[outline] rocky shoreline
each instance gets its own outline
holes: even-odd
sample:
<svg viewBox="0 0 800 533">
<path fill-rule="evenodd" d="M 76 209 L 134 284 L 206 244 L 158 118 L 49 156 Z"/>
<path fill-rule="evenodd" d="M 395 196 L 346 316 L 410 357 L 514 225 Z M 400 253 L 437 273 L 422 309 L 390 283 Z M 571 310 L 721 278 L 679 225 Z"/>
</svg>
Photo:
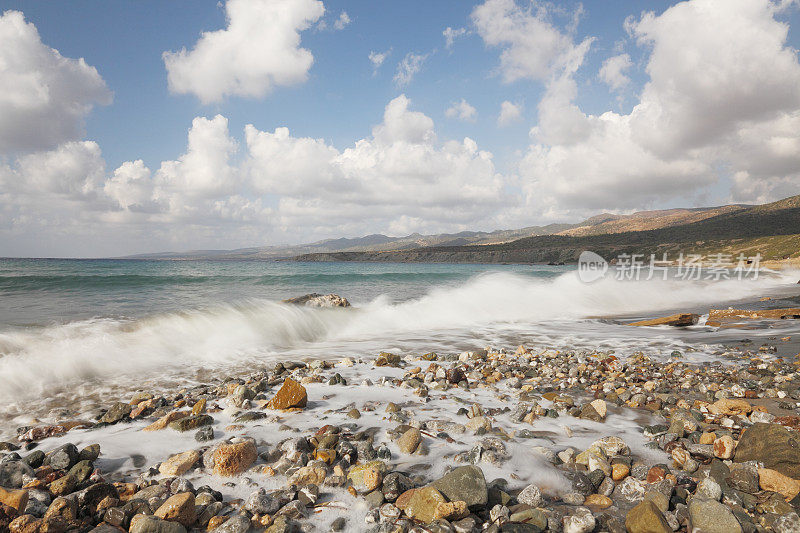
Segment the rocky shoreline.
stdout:
<svg viewBox="0 0 800 533">
<path fill-rule="evenodd" d="M 768 350 L 719 352 L 719 362 L 694 364 L 675 351 L 669 361 L 652 360 L 642 353 L 621 360 L 611 352 L 518 349 L 489 349 L 446 355 L 401 356 L 385 352 L 373 358 L 294 361 L 254 370 L 248 378 L 225 378 L 162 395 L 144 390 L 93 414 L 62 413 L 18 429 L 16 440 L 0 443 L 0 532 L 24 533 L 73 531 L 155 533 L 269 531 L 484 532 L 709 532 L 800 531 L 800 376 L 796 362 L 773 357 Z"/>
</svg>

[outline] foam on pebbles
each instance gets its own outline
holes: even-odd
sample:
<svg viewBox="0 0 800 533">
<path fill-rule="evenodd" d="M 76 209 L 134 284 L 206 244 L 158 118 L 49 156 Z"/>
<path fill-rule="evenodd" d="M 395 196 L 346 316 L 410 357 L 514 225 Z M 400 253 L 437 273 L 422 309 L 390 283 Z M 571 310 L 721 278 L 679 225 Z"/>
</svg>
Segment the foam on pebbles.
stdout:
<svg viewBox="0 0 800 533">
<path fill-rule="evenodd" d="M 143 390 L 130 399 L 111 399 L 103 412 L 22 426 L 15 441 L 0 442 L 0 529 L 16 533 L 81 531 L 153 533 L 218 532 L 362 531 L 513 532 L 562 531 L 566 533 L 704 531 L 791 531 L 800 521 L 800 415 L 800 380 L 794 364 L 743 350 L 726 353 L 724 363 L 692 364 L 677 356 L 665 363 L 640 354 L 621 359 L 609 352 L 530 350 L 509 351 L 488 349 L 449 355 L 400 355 L 384 352 L 371 359 L 287 361 L 240 376 L 187 385 L 165 395 Z"/>
</svg>

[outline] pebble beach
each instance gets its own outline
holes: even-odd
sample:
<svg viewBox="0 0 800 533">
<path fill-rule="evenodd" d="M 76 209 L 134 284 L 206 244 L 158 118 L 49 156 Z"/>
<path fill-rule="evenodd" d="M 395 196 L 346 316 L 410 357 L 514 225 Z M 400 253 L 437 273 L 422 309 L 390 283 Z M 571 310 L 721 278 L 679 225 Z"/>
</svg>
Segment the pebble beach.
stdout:
<svg viewBox="0 0 800 533">
<path fill-rule="evenodd" d="M 18 429 L 17 438 L 0 444 L 1 528 L 12 532 L 77 531 L 147 533 L 197 531 L 237 532 L 254 531 L 529 532 L 796 531 L 800 526 L 800 449 L 797 438 L 800 383 L 797 361 L 772 356 L 767 349 L 724 352 L 716 363 L 693 364 L 676 351 L 667 361 L 652 360 L 645 352 L 624 358 L 598 351 L 529 350 L 522 346 L 439 355 L 434 353 L 404 356 L 384 352 L 361 360 L 344 357 L 275 363 L 242 378 L 223 378 L 160 395 L 144 390 L 110 404 L 90 418 L 39 421 Z"/>
</svg>

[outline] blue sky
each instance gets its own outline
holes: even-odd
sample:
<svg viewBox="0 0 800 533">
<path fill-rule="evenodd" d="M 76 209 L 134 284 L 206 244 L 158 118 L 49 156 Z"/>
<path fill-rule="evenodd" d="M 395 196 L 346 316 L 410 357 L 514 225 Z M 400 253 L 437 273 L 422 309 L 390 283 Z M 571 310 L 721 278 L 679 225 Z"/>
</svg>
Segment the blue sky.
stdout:
<svg viewBox="0 0 800 533">
<path fill-rule="evenodd" d="M 545 87 L 535 80 L 503 85 L 496 74 L 498 50 L 486 48 L 479 35 L 462 36 L 451 50 L 446 50 L 443 29 L 467 27 L 474 4 L 458 0 L 394 2 L 367 0 L 325 1 L 326 19 L 332 20 L 345 10 L 353 21 L 344 31 L 310 30 L 303 33 L 303 45 L 314 52 L 315 61 L 306 84 L 278 89 L 264 99 L 231 97 L 218 104 L 203 105 L 190 95 L 172 95 L 168 90 L 162 52 L 190 46 L 201 32 L 225 27 L 224 8 L 214 1 L 112 2 L 0 2 L 2 9 L 19 9 L 38 29 L 44 42 L 68 57 L 81 57 L 97 68 L 114 94 L 113 105 L 97 107 L 87 118 L 87 138 L 101 141 L 106 161 L 115 166 L 129 159 L 142 158 L 150 165 L 171 158 L 186 146 L 186 131 L 195 116 L 222 113 L 229 118 L 231 131 L 238 132 L 249 122 L 264 130 L 287 125 L 296 135 L 322 137 L 342 148 L 367 134 L 380 118 L 387 101 L 404 91 L 418 108 L 435 119 L 443 136 L 455 138 L 468 135 L 497 154 L 523 148 L 526 135 L 536 116 L 535 106 Z M 598 36 L 598 41 L 587 59 L 580 102 L 591 112 L 619 104 L 595 75 L 606 55 L 613 55 L 615 44 L 628 38 L 622 24 L 627 16 L 664 8 L 668 2 L 639 0 L 623 2 L 563 2 L 564 9 L 571 12 L 582 4 L 585 13 L 579 24 L 580 32 Z M 411 85 L 399 91 L 393 80 L 396 64 L 408 52 L 432 55 Z M 496 127 L 497 114 L 502 100 L 527 102 L 526 119 L 507 129 Z M 445 119 L 444 110 L 463 97 L 480 111 L 474 124 Z M 368 55 L 370 51 L 392 52 L 375 76 Z"/>
<path fill-rule="evenodd" d="M 261 4 L 310 16 L 294 30 L 314 61 L 297 82 L 277 83 L 256 97 L 227 94 L 204 104 L 197 92 L 170 90 L 163 52 L 193 51 L 203 32 L 228 31 L 225 2 L 0 2 L 0 11 L 11 28 L 10 11 L 20 11 L 41 42 L 22 31 L 0 33 L 7 47 L 52 48 L 71 62 L 83 58 L 101 79 L 73 82 L 85 94 L 80 83 L 105 83 L 112 102 L 86 99 L 85 111 L 69 117 L 82 133 L 24 146 L 0 140 L 0 242 L 10 255 L 99 255 L 200 247 L 229 247 L 305 241 L 345 235 L 508 228 L 555 221 L 573 221 L 597 212 L 775 199 L 797 189 L 799 172 L 793 127 L 800 105 L 796 89 L 799 8 L 794 2 L 698 0 L 678 4 L 658 1 L 532 3 L 528 0 L 444 1 L 324 1 L 324 16 L 314 15 L 314 0 L 253 0 L 245 9 Z M 287 126 L 289 138 L 263 136 L 263 153 L 256 154 L 242 133 L 248 124 L 266 134 Z M 405 85 L 396 80 L 398 65 L 409 53 L 425 56 L 420 68 Z M 617 89 L 601 74 L 605 61 L 627 54 L 630 66 L 619 73 Z M 192 152 L 186 141 L 189 128 L 197 132 L 199 159 L 189 165 L 164 165 Z M 519 119 L 499 126 L 498 115 L 504 100 L 520 108 Z M 768 65 L 776 65 L 763 85 L 730 90 L 741 79 L 759 79 Z M 464 120 L 447 114 L 448 108 L 464 99 L 475 113 Z M 256 62 L 264 50 L 232 48 L 224 53 Z M 44 76 L 53 65 L 32 63 L 6 79 L 29 72 Z M 736 64 L 737 45 L 762 54 Z M 464 32 L 447 48 L 443 32 L 447 27 Z M 274 153 L 297 153 L 297 161 L 274 162 Z M 371 52 L 389 53 L 378 68 L 368 59 Z M 207 182 L 194 182 L 198 164 L 210 173 Z M 10 98 L 0 110 L 24 117 Z M 757 29 L 740 44 L 739 24 Z M 28 174 L 44 167 L 53 172 L 52 180 Z M 709 63 L 682 68 L 700 53 Z M 758 159 L 766 148 L 779 151 L 768 162 Z M 350 20 L 341 30 L 333 26 L 344 11 Z M 631 154 L 630 168 L 622 168 L 618 154 Z M 220 115 L 220 121 L 194 124 L 192 120 Z M 263 20 L 263 27 L 278 32 L 275 20 Z M 375 126 L 396 132 L 379 139 Z M 390 102 L 396 102 L 397 116 L 389 117 Z M 370 146 L 349 153 L 363 139 Z M 767 148 L 757 145 L 765 139 L 777 139 Z M 51 107 L 74 105 L 68 98 Z M 308 162 L 308 175 L 295 170 Z M 304 139 L 322 141 L 310 148 Z M 778 36 L 788 24 L 788 37 Z"/>
</svg>

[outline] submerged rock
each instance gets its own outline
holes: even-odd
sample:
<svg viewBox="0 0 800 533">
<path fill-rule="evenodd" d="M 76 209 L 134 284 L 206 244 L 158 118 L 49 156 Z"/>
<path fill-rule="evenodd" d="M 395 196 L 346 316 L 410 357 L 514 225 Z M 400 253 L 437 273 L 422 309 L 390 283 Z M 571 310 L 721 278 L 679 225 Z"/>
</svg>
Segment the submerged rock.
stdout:
<svg viewBox="0 0 800 533">
<path fill-rule="evenodd" d="M 350 303 L 347 299 L 335 294 L 330 294 L 324 295 L 317 293 L 313 293 L 284 300 L 285 303 L 299 305 L 303 305 L 311 307 L 350 307 Z"/>
</svg>

